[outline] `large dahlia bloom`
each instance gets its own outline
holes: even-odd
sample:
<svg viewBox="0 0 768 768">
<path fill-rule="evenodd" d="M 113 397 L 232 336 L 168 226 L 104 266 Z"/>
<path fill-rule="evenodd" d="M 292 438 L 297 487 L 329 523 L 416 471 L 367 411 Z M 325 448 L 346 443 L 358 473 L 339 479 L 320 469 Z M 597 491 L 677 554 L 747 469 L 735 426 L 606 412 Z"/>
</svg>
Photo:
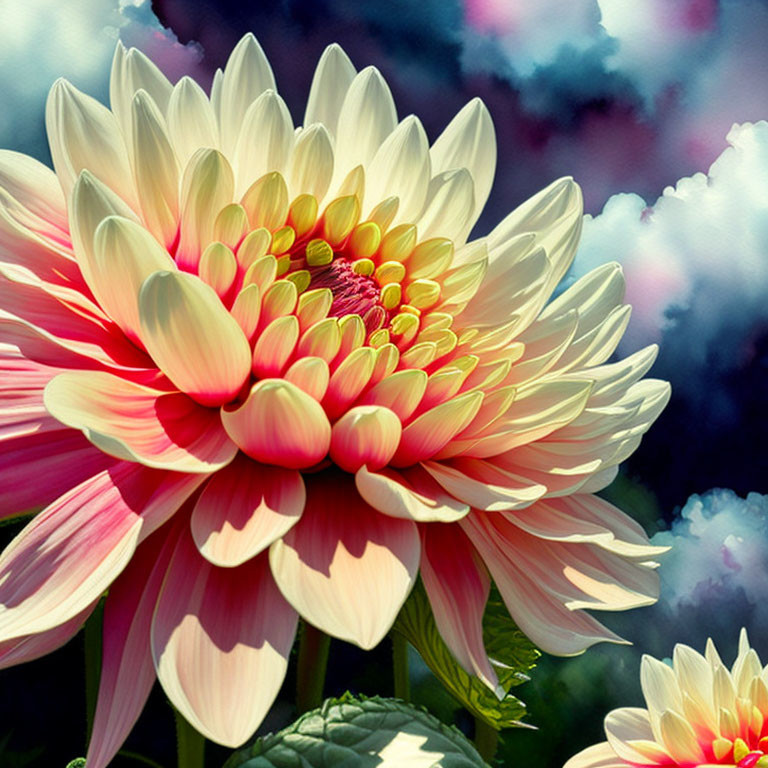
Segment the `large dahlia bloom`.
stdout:
<svg viewBox="0 0 768 768">
<path fill-rule="evenodd" d="M 492 577 L 519 626 L 546 651 L 573 655 L 598 640 L 619 640 L 582 609 L 624 609 L 651 603 L 658 593 L 648 541 L 639 527 L 592 492 L 606 486 L 668 400 L 667 384 L 642 378 L 654 359 L 655 347 L 607 365 L 628 320 L 621 270 L 615 263 L 596 270 L 546 305 L 574 255 L 582 219 L 581 193 L 569 178 L 556 182 L 508 216 L 488 237 L 466 242 L 493 183 L 495 137 L 487 110 L 477 99 L 462 109 L 431 147 L 417 117 L 398 119 L 389 89 L 376 68 L 356 71 L 340 47 L 329 46 L 317 67 L 302 128 L 294 126 L 259 44 L 249 34 L 238 44 L 208 96 L 188 77 L 173 85 L 140 52 L 117 47 L 111 78 L 111 111 L 61 80 L 52 87 L 46 117 L 55 174 L 27 156 L 0 153 L 1 506 L 4 517 L 45 505 L 0 557 L 0 660 L 8 666 L 59 647 L 75 633 L 106 589 L 103 672 L 88 768 L 106 764 L 133 724 L 157 675 L 171 701 L 202 734 L 225 745 L 240 745 L 258 726 L 282 684 L 299 616 L 332 636 L 369 648 L 383 639 L 420 572 L 441 632 L 460 663 L 494 687 L 497 678 L 483 648 L 480 621 Z"/>
<path fill-rule="evenodd" d="M 623 708 L 612 711 L 605 719 L 607 741 L 582 751 L 567 762 L 565 768 L 714 768 L 725 766 L 741 768 L 768 768 L 768 666 L 763 667 L 755 650 L 750 647 L 746 631 L 741 629 L 738 655 L 730 671 L 723 663 L 711 639 L 707 643 L 704 656 L 683 644 L 675 646 L 671 667 L 649 656 L 642 657 L 641 682 L 647 708 Z"/>
</svg>

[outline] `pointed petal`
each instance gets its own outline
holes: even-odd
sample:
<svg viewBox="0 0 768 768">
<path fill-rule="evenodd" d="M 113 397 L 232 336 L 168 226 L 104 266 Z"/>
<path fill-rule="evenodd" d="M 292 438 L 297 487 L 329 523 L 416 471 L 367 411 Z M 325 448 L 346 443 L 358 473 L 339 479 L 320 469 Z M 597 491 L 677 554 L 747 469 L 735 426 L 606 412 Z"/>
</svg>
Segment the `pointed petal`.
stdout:
<svg viewBox="0 0 768 768">
<path fill-rule="evenodd" d="M 160 682 L 176 708 L 203 735 L 218 743 L 231 747 L 239 746 L 256 730 L 272 704 L 283 682 L 296 629 L 297 615 L 280 594 L 271 576 L 266 553 L 236 568 L 220 568 L 211 564 L 198 553 L 188 529 L 184 525 L 165 578 L 152 623 L 152 652 Z"/>
<path fill-rule="evenodd" d="M 81 170 L 88 169 L 132 207 L 137 208 L 138 204 L 125 144 L 116 119 L 108 109 L 94 99 L 81 92 L 65 80 L 60 79 L 52 86 L 46 106 L 46 126 L 54 166 L 66 196 L 70 194 Z"/>
<path fill-rule="evenodd" d="M 185 166 L 194 153 L 202 148 L 219 149 L 219 132 L 216 117 L 212 106 L 201 87 L 190 77 L 185 76 L 181 78 L 174 88 L 169 102 L 167 119 L 169 134 L 181 165 Z"/>
<path fill-rule="evenodd" d="M 247 33 L 232 51 L 224 71 L 220 93 L 220 123 L 222 143 L 225 152 L 229 154 L 233 152 L 243 121 L 244 115 L 254 101 L 267 89 L 276 90 L 275 80 L 267 58 L 253 34 Z"/>
<path fill-rule="evenodd" d="M 379 514 L 362 500 L 351 483 L 340 476 L 321 474 L 308 476 L 307 508 L 301 519 L 282 539 L 275 542 L 270 549 L 270 564 L 280 590 L 306 620 L 331 635 L 357 644 L 366 649 L 376 646 L 391 627 L 416 578 L 420 547 L 416 526 L 411 521 L 399 520 Z"/>
<path fill-rule="evenodd" d="M 139 306 L 142 341 L 155 362 L 174 384 L 203 405 L 219 405 L 234 398 L 250 373 L 251 355 L 249 343 L 237 322 L 225 309 L 214 290 L 193 275 L 180 272 L 156 272 L 145 281 L 139 294 Z"/>
<path fill-rule="evenodd" d="M 258 464 L 242 456 L 210 479 L 194 508 L 191 519 L 191 531 L 196 544 L 202 555 L 212 563 L 222 567 L 238 566 L 254 557 L 287 532 L 296 522 L 303 512 L 306 496 L 303 480 L 299 472 Z"/>
<path fill-rule="evenodd" d="M 452 120 L 430 149 L 433 174 L 465 167 L 470 172 L 474 185 L 474 208 L 473 219 L 477 219 L 489 196 L 495 173 L 497 155 L 495 133 L 491 117 L 484 103 L 476 97 L 465 105 Z"/>
<path fill-rule="evenodd" d="M 485 650 L 483 639 L 482 619 L 490 589 L 490 580 L 483 564 L 466 536 L 458 525 L 428 525 L 422 527 L 422 555 L 420 572 L 440 635 L 463 668 L 470 674 L 476 675 L 495 692 L 498 688 L 498 679 Z"/>
<path fill-rule="evenodd" d="M 473 212 L 475 208 L 473 179 L 465 168 L 456 170 L 440 172 L 431 179 L 423 212 L 417 222 L 419 235 L 422 240 L 434 237 L 442 237 L 450 239 L 458 246 L 465 242 L 472 219 Z"/>
<path fill-rule="evenodd" d="M 376 67 L 367 67 L 355 76 L 347 92 L 340 112 L 336 137 L 336 147 L 343 148 L 343 153 L 338 153 L 334 184 L 339 184 L 353 168 L 361 164 L 364 166 L 369 163 L 384 140 L 393 130 L 397 122 L 395 106 L 388 86 Z"/>
<path fill-rule="evenodd" d="M 317 123 L 322 123 L 331 135 L 335 135 L 339 116 L 344 99 L 356 73 L 355 69 L 348 57 L 341 47 L 334 43 L 327 47 L 320 58 L 313 77 L 304 118 L 304 125 L 308 126 Z"/>
<path fill-rule="evenodd" d="M 267 90 L 252 103 L 243 117 L 242 125 L 233 158 L 233 164 L 237 179 L 236 194 L 238 198 L 249 188 L 254 181 L 267 173 L 275 171 L 283 173 L 287 165 L 294 139 L 294 131 L 290 114 L 282 98 L 272 90 Z"/>
<path fill-rule="evenodd" d="M 106 768 L 122 745 L 142 711 L 156 678 L 150 645 L 150 630 L 154 609 L 171 553 L 174 539 L 168 530 L 151 537 L 140 545 L 126 569 L 111 586 L 105 606 L 102 653 L 102 664 L 97 703 L 87 758 L 88 768 Z"/>
<path fill-rule="evenodd" d="M 170 142 L 164 119 L 158 108 L 144 90 L 137 92 L 132 102 L 132 149 L 135 180 L 145 226 L 165 247 L 171 247 L 177 236 L 179 212 L 179 201 L 178 194 L 180 173 L 174 150 Z"/>
<path fill-rule="evenodd" d="M 421 123 L 415 116 L 410 115 L 401 122 L 384 141 L 375 154 L 367 171 L 366 206 L 369 210 L 391 195 L 399 195 L 400 203 L 394 223 L 403 222 L 412 223 L 421 211 L 425 202 L 431 176 L 428 139 Z"/>
<path fill-rule="evenodd" d="M 319 200 L 323 199 L 330 185 L 334 167 L 334 152 L 330 135 L 323 124 L 313 124 L 305 128 L 297 139 L 291 157 L 289 170 L 286 178 L 293 198 L 301 194 L 310 194 Z"/>
<path fill-rule="evenodd" d="M 57 375 L 47 386 L 44 395 L 45 406 L 54 417 L 68 426 L 81 430 L 91 442 L 105 452 L 118 458 L 162 469 L 184 472 L 211 473 L 230 463 L 238 448 L 228 437 L 215 410 L 202 408 L 180 392 L 167 394 L 125 380 L 107 373 L 73 371 Z"/>
</svg>

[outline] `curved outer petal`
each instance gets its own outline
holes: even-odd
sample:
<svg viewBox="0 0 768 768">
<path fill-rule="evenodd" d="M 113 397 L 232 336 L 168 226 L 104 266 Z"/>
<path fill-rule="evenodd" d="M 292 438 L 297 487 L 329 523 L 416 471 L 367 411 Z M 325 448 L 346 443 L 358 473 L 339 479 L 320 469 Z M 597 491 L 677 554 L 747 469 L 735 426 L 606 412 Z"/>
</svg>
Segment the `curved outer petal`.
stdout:
<svg viewBox="0 0 768 768">
<path fill-rule="evenodd" d="M 347 91 L 357 72 L 346 54 L 340 46 L 334 43 L 325 49 L 319 61 L 314 74 L 304 117 L 304 127 L 317 123 L 322 123 L 331 135 L 335 134 L 339 116 Z"/>
<path fill-rule="evenodd" d="M 220 568 L 211 564 L 198 553 L 188 528 L 184 525 L 165 577 L 152 624 L 152 653 L 161 684 L 176 708 L 201 733 L 216 742 L 232 747 L 241 745 L 257 728 L 273 702 L 282 684 L 295 634 L 297 615 L 280 594 L 271 576 L 266 553 L 236 568 Z"/>
<path fill-rule="evenodd" d="M 620 758 L 613 750 L 608 742 L 604 742 L 585 749 L 569 759 L 563 768 L 630 768 L 630 765 Z"/>
<path fill-rule="evenodd" d="M 88 768 L 106 768 L 119 749 L 141 713 L 156 678 L 150 644 L 150 627 L 155 606 L 176 535 L 174 529 L 170 528 L 155 534 L 140 545 L 126 569 L 111 586 L 104 610 L 102 664 L 97 703 L 87 757 Z"/>
<path fill-rule="evenodd" d="M 238 566 L 255 556 L 287 532 L 297 521 L 303 512 L 306 496 L 303 478 L 297 471 L 258 464 L 240 455 L 235 461 L 212 477 L 205 487 L 194 508 L 191 519 L 191 531 L 196 544 L 202 555 L 215 565 L 226 567 Z"/>
<path fill-rule="evenodd" d="M 182 393 L 165 393 L 136 384 L 104 372 L 80 372 L 59 373 L 46 387 L 44 397 L 45 406 L 54 417 L 68 426 L 81 430 L 90 441 L 104 452 L 124 460 L 138 462 L 147 466 L 183 472 L 210 473 L 222 468 L 234 458 L 238 448 L 228 437 L 215 410 L 203 408 Z"/>
<path fill-rule="evenodd" d="M 185 165 L 193 154 L 200 148 L 219 148 L 219 132 L 216 117 L 207 96 L 199 85 L 188 76 L 184 76 L 175 85 L 168 105 L 168 130 L 175 150 L 181 164 Z"/>
<path fill-rule="evenodd" d="M 66 644 L 79 630 L 92 612 L 96 605 L 96 601 L 81 612 L 66 622 L 43 632 L 16 638 L 0 643 L 0 670 L 16 665 L 37 659 L 54 651 Z"/>
<path fill-rule="evenodd" d="M 203 405 L 219 405 L 234 398 L 250 373 L 251 355 L 249 343 L 237 322 L 226 310 L 213 289 L 193 275 L 179 272 L 156 272 L 144 282 L 139 295 L 139 306 L 142 340 L 153 359 L 174 384 Z"/>
<path fill-rule="evenodd" d="M 539 647 L 549 653 L 566 656 L 579 654 L 596 642 L 607 641 L 622 643 L 621 639 L 590 616 L 580 611 L 570 611 L 564 605 L 563 599 L 530 577 L 516 561 L 516 546 L 494 526 L 495 516 L 474 511 L 459 523 L 482 558 L 499 590 L 510 613 L 517 624 Z"/>
<path fill-rule="evenodd" d="M 269 558 L 273 573 L 281 591 L 303 618 L 329 634 L 354 643 L 365 649 L 374 647 L 391 627 L 416 578 L 420 551 L 419 538 L 414 522 L 382 516 L 362 500 L 351 482 L 345 482 L 343 475 L 327 472 L 309 477 L 307 505 L 303 518 L 282 538 L 272 545 Z"/>
<path fill-rule="evenodd" d="M 503 689 L 499 690 L 498 679 L 484 648 L 482 620 L 490 589 L 490 580 L 482 562 L 461 528 L 456 525 L 421 525 L 422 543 L 421 575 L 440 634 L 458 661 L 469 674 L 475 674 L 501 697 L 505 695 Z"/>
<path fill-rule="evenodd" d="M 69 232 L 65 200 L 56 176 L 46 165 L 22 153 L 4 149 L 0 153 L 0 187 L 6 191 L 32 214 L 45 229 L 46 234 L 61 237 Z"/>
<path fill-rule="evenodd" d="M 120 463 L 86 481 L 63 496 L 32 520 L 14 539 L 0 556 L 0 642 L 48 630 L 70 620 L 98 598 L 130 560 L 140 536 L 167 519 L 201 481 L 196 477 L 157 471 L 125 463 Z"/>
<path fill-rule="evenodd" d="M 459 501 L 444 491 L 420 465 L 411 468 L 397 471 L 390 468 L 383 469 L 378 472 L 371 472 L 364 466 L 357 471 L 355 478 L 357 490 L 366 502 L 381 513 L 397 518 L 410 519 L 419 522 L 454 522 L 469 513 L 469 506 Z"/>
</svg>

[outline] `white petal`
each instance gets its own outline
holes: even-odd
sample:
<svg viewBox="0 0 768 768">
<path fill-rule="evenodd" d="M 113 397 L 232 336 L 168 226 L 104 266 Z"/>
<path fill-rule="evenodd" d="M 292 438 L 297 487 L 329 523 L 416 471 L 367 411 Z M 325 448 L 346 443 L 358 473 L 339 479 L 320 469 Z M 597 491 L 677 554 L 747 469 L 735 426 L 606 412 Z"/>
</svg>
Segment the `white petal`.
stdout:
<svg viewBox="0 0 768 768">
<path fill-rule="evenodd" d="M 334 166 L 334 153 L 331 138 L 324 124 L 316 123 L 305 128 L 296 140 L 291 157 L 287 179 L 291 197 L 294 198 L 301 194 L 311 194 L 320 201 L 324 198 L 332 179 Z"/>
<path fill-rule="evenodd" d="M 323 123 L 332 137 L 335 133 L 342 105 L 347 92 L 356 74 L 356 70 L 346 54 L 340 46 L 334 43 L 327 47 L 321 57 L 314 74 L 304 118 L 304 125 L 308 126 L 314 123 Z"/>
<path fill-rule="evenodd" d="M 213 107 L 199 85 L 189 77 L 182 77 L 175 86 L 169 102 L 167 120 L 169 133 L 180 162 L 184 167 L 193 154 L 200 148 L 219 149 L 219 131 Z"/>
</svg>

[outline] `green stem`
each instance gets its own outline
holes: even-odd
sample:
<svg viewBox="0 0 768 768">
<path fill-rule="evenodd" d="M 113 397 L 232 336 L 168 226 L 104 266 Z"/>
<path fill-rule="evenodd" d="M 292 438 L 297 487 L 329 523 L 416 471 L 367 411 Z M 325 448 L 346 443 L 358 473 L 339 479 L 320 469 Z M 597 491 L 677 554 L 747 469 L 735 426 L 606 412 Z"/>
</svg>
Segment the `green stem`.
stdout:
<svg viewBox="0 0 768 768">
<path fill-rule="evenodd" d="M 86 724 L 87 728 L 87 740 L 90 741 L 98 696 L 102 658 L 102 633 L 104 604 L 102 599 L 97 606 L 85 624 L 84 633 L 85 661 Z"/>
<path fill-rule="evenodd" d="M 176 723 L 177 747 L 177 762 L 178 768 L 204 768 L 204 761 L 205 739 L 201 734 L 194 729 L 178 711 L 174 710 Z"/>
<path fill-rule="evenodd" d="M 474 739 L 475 745 L 482 758 L 489 764 L 493 764 L 498 745 L 499 737 L 498 731 L 480 718 L 476 716 L 475 721 L 475 735 Z"/>
<path fill-rule="evenodd" d="M 330 637 L 318 629 L 305 622 L 302 625 L 299 647 L 297 674 L 297 710 L 300 715 L 318 707 L 322 702 L 330 643 Z"/>
<path fill-rule="evenodd" d="M 393 661 L 394 689 L 394 696 L 407 702 L 410 702 L 410 686 L 408 656 L 408 643 L 404 636 L 398 632 L 392 632 Z"/>
</svg>

